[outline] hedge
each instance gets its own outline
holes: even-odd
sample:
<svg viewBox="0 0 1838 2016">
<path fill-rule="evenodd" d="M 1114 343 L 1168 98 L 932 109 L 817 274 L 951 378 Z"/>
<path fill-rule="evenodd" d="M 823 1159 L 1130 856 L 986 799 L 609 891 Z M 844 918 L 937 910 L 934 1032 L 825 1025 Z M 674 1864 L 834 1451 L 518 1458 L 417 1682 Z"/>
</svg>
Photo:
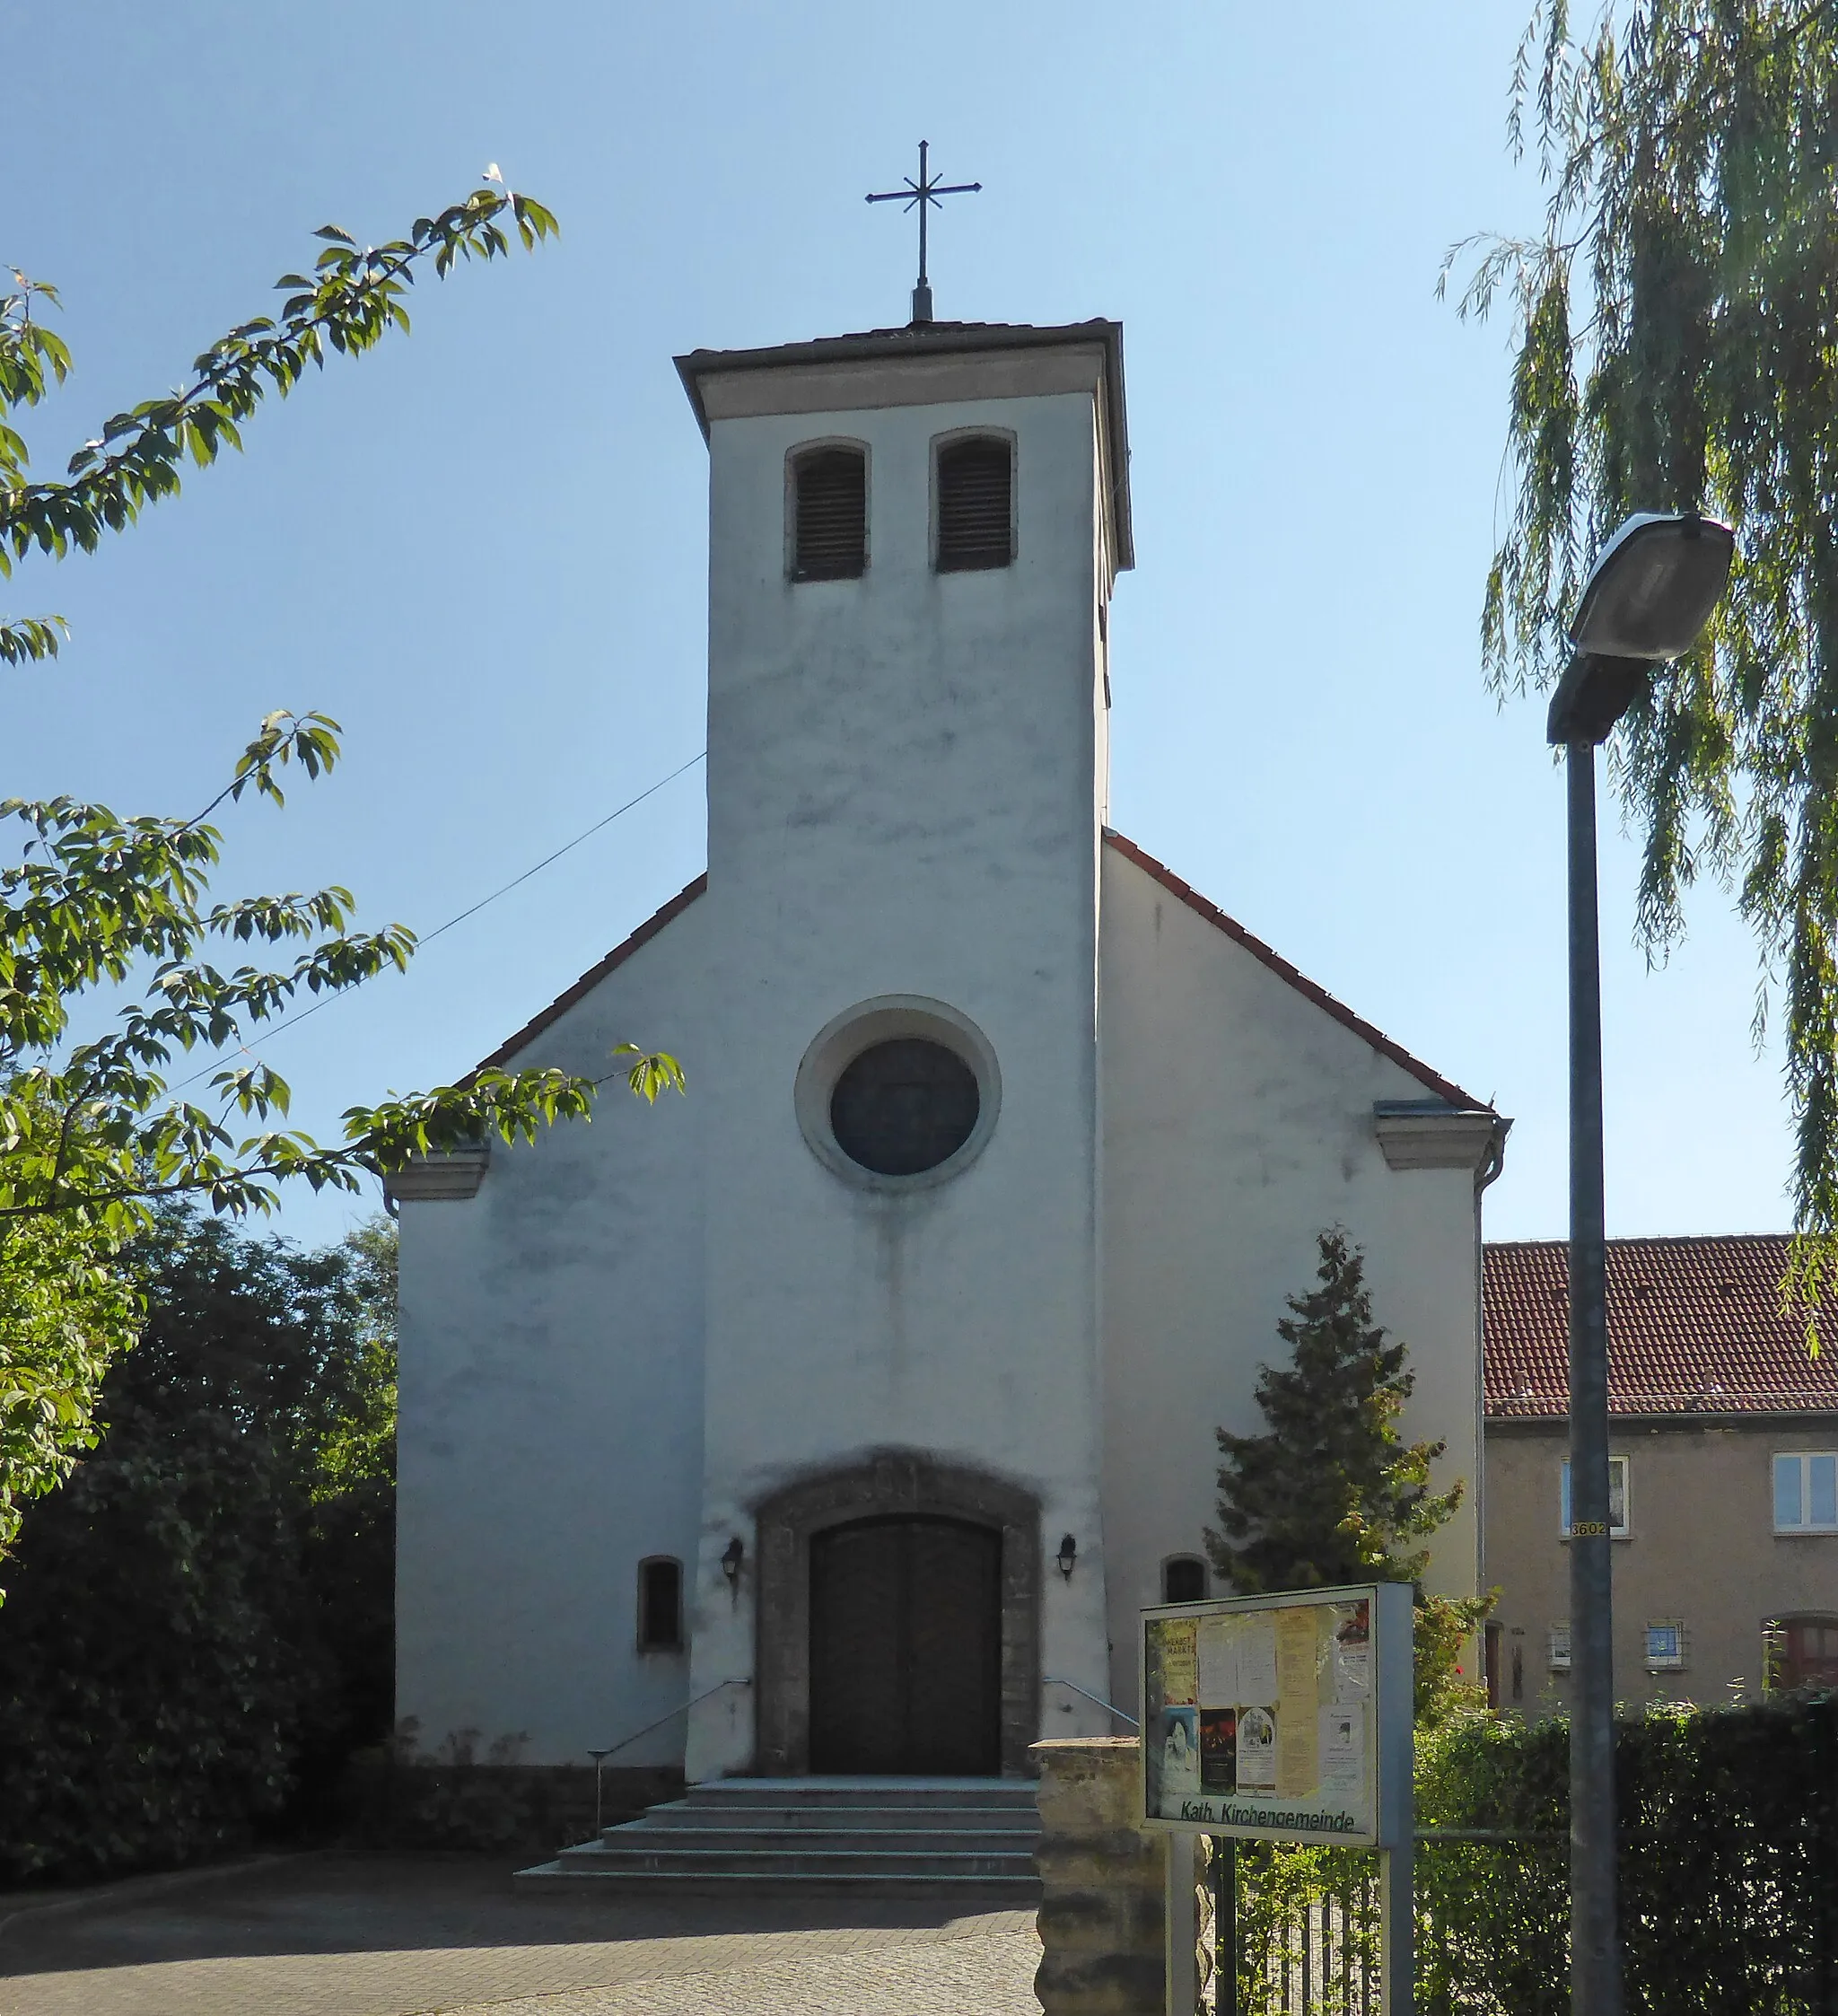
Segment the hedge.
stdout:
<svg viewBox="0 0 1838 2016">
<path fill-rule="evenodd" d="M 1827 2016 L 1838 2009 L 1838 1696 L 1781 1696 L 1729 1709 L 1661 1708 L 1621 1722 L 1617 1734 L 1621 1908 L 1628 2016 Z M 1568 1725 L 1559 1719 L 1525 1723 L 1466 1714 L 1419 1736 L 1416 1792 L 1421 1844 L 1417 1854 L 1417 2009 L 1429 2016 L 1560 2016 L 1569 2009 L 1567 1914 Z M 1373 1935 L 1373 1858 L 1351 1849 L 1241 1851 L 1242 2008 L 1258 2013 L 1296 2007 L 1306 1945 L 1310 2011 L 1362 2007 Z M 1436 1840 L 1436 1829 L 1484 1829 L 1521 1837 L 1494 1842 Z"/>
</svg>

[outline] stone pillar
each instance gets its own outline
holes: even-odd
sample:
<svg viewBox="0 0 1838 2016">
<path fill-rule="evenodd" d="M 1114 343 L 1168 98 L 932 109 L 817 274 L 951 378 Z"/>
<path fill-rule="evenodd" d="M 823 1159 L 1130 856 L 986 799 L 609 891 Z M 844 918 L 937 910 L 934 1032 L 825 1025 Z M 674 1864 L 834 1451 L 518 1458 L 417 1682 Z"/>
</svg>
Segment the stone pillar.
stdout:
<svg viewBox="0 0 1838 2016">
<path fill-rule="evenodd" d="M 1041 1832 L 1037 1857 L 1043 1886 L 1037 1924 L 1045 1952 L 1034 1985 L 1045 2016 L 1166 2016 L 1165 1930 L 1166 1836 L 1139 1828 L 1134 1822 L 1139 1797 L 1139 1742 L 1135 1738 L 1051 1740 L 1034 1743 L 1029 1752 L 1039 1766 L 1038 1801 Z"/>
</svg>

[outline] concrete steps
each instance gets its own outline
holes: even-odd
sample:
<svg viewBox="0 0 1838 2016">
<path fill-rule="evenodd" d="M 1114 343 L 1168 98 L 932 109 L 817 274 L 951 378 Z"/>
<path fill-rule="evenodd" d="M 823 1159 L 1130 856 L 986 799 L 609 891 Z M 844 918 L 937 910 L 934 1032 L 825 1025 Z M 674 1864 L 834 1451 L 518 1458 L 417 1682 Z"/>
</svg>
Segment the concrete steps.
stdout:
<svg viewBox="0 0 1838 2016">
<path fill-rule="evenodd" d="M 1026 1779 L 806 1778 L 731 1779 L 691 1787 L 683 1799 L 651 1808 L 639 1820 L 603 1829 L 600 1836 L 517 1875 L 518 1889 L 540 1893 L 565 1887 L 602 1893 L 830 1891 L 880 1895 L 961 1893 L 1016 1905 L 1030 1904 L 1039 1894 L 1033 1854 L 1038 1835 L 1034 1784 Z"/>
</svg>

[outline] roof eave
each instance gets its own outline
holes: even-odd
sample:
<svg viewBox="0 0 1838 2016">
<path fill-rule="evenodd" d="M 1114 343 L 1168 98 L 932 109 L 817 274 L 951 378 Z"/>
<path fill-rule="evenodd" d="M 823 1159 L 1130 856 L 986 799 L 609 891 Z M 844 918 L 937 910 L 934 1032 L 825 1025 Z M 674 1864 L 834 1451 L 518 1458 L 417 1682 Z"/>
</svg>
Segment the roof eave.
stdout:
<svg viewBox="0 0 1838 2016">
<path fill-rule="evenodd" d="M 1121 322 L 1098 317 L 1087 322 L 1044 327 L 1020 325 L 923 326 L 742 350 L 696 350 L 673 359 L 705 441 L 710 437 L 710 423 L 700 383 L 704 376 L 766 369 L 802 367 L 909 355 L 1052 347 L 1075 343 L 1098 343 L 1104 350 L 1104 416 L 1113 480 L 1110 513 L 1116 548 L 1116 571 L 1134 567 Z"/>
</svg>

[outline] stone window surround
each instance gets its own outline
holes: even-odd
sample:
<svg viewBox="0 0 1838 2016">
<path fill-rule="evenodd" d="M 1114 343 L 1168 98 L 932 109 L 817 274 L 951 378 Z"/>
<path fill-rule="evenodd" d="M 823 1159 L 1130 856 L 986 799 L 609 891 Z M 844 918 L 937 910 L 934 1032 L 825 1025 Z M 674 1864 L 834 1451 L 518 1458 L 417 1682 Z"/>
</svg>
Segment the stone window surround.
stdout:
<svg viewBox="0 0 1838 2016">
<path fill-rule="evenodd" d="M 897 1450 L 879 1451 L 855 1464 L 826 1471 L 776 1492 L 756 1510 L 757 1744 L 755 1769 L 766 1775 L 794 1775 L 810 1769 L 810 1542 L 816 1533 L 859 1520 L 899 1515 L 957 1519 L 1001 1530 L 1000 1759 L 1004 1775 L 1031 1775 L 1028 1747 L 1037 1739 L 1040 1717 L 1042 1573 L 1039 1505 L 1031 1494 L 984 1472 Z"/>
<path fill-rule="evenodd" d="M 832 1018 L 812 1040 L 798 1067 L 792 1089 L 794 1114 L 808 1147 L 831 1172 L 855 1188 L 895 1196 L 949 1181 L 977 1160 L 993 1131 L 1001 1110 L 1002 1080 L 993 1048 L 977 1023 L 950 1004 L 926 995 L 888 995 L 861 1001 Z M 903 1037 L 915 1037 L 938 1043 L 956 1054 L 977 1077 L 979 1117 L 964 1144 L 933 1168 L 909 1175 L 880 1175 L 855 1163 L 835 1140 L 828 1107 L 838 1078 L 853 1058 L 880 1042 Z"/>
<path fill-rule="evenodd" d="M 1210 1564 L 1204 1556 L 1189 1549 L 1163 1556 L 1158 1568 L 1159 1603 L 1168 1603 L 1180 1600 L 1168 1594 L 1168 1574 L 1169 1568 L 1177 1564 L 1193 1564 L 1201 1570 L 1201 1595 L 1199 1600 L 1208 1600 L 1212 1594 L 1212 1579 Z"/>
</svg>

